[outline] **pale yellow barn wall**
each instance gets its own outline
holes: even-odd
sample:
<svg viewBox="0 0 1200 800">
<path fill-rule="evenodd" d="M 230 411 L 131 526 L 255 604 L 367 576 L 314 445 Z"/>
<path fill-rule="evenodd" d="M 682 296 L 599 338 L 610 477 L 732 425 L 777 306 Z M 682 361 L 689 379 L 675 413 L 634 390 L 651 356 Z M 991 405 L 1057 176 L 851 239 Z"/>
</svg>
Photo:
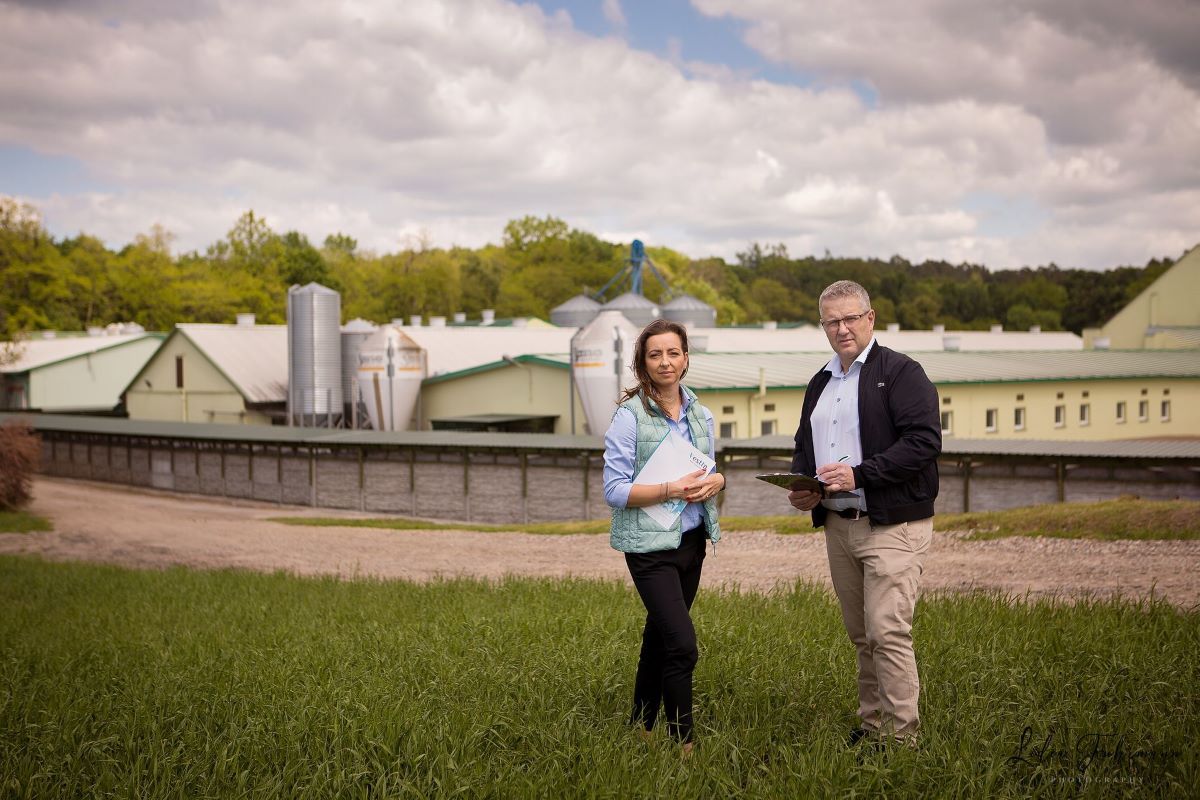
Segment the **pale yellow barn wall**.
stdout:
<svg viewBox="0 0 1200 800">
<path fill-rule="evenodd" d="M 243 396 L 185 336 L 175 334 L 160 348 L 137 381 L 126 394 L 126 406 L 131 419 L 148 419 L 166 421 L 271 424 L 270 418 L 260 413 L 246 410 Z M 176 356 L 183 356 L 184 377 L 182 389 L 176 387 Z"/>
<path fill-rule="evenodd" d="M 511 414 L 556 416 L 554 434 L 571 434 L 570 406 L 568 402 L 568 370 L 534 363 L 524 363 L 517 366 L 510 365 L 469 374 L 450 380 L 426 384 L 422 388 L 422 417 L 425 429 L 431 429 L 430 420 L 484 414 Z M 576 433 L 583 435 L 585 419 L 582 406 L 576 397 L 575 407 Z"/>
<path fill-rule="evenodd" d="M 961 438 L 1042 439 L 1084 441 L 1137 438 L 1200 436 L 1200 379 L 1156 378 L 1033 382 L 994 384 L 963 384 L 938 386 L 942 411 L 952 413 L 952 435 Z M 1025 408 L 1025 425 L 1023 430 L 1016 429 L 1016 408 Z M 996 430 L 988 430 L 987 409 L 996 409 Z M 1064 406 L 1064 423 L 1056 426 L 1055 406 Z M 1125 403 L 1125 422 L 1118 421 L 1116 405 L 1121 402 Z M 1088 405 L 1088 424 L 1081 423 L 1081 405 Z M 1169 401 L 1169 419 L 1162 419 L 1161 403 Z M 1145 419 L 1140 413 L 1140 404 L 1147 403 Z"/>
<path fill-rule="evenodd" d="M 718 436 L 722 435 L 723 427 L 732 424 L 732 439 L 753 438 L 764 435 L 793 435 L 799 421 L 803 400 L 803 390 L 789 389 L 772 389 L 768 387 L 765 395 L 758 397 L 758 390 L 717 391 L 696 389 L 697 397 L 713 414 Z M 763 422 L 770 423 L 768 430 L 764 430 Z"/>
<path fill-rule="evenodd" d="M 1113 317 L 1102 329 L 1101 335 L 1108 338 L 1112 349 L 1137 349 L 1152 346 L 1146 342 L 1146 329 L 1153 326 L 1200 326 L 1200 258 L 1200 247 L 1195 247 Z M 1160 340 L 1156 346 L 1162 347 L 1165 340 Z"/>
<path fill-rule="evenodd" d="M 84 408 L 113 408 L 118 404 L 120 393 L 161 344 L 161 339 L 148 337 L 93 353 L 72 358 L 31 371 L 28 406 L 45 410 Z"/>
<path fill-rule="evenodd" d="M 952 436 L 960 438 L 1039 439 L 1083 441 L 1134 438 L 1200 436 L 1200 379 L 1178 378 L 1138 380 L 1116 379 L 938 385 L 941 411 L 952 413 Z M 530 364 L 528 374 L 509 366 L 424 386 L 425 419 L 495 413 L 559 415 L 555 433 L 569 433 L 567 410 L 567 371 Z M 775 435 L 793 435 L 800 418 L 804 389 L 768 389 L 764 397 L 756 397 L 757 390 L 716 391 L 697 389 L 699 399 L 713 414 L 719 436 L 725 423 L 733 425 L 733 439 L 763 436 L 762 422 L 771 421 Z M 995 432 L 986 430 L 986 409 L 996 408 L 997 423 Z M 1025 430 L 1015 430 L 1015 408 L 1025 408 Z M 1064 405 L 1065 425 L 1055 427 L 1055 405 Z M 1080 425 L 1080 405 L 1089 405 L 1089 425 Z M 1117 402 L 1125 402 L 1125 423 L 1116 421 Z M 1162 419 L 1161 402 L 1170 401 L 1169 419 Z M 1139 402 L 1147 402 L 1146 420 L 1140 420 Z M 577 406 L 578 433 L 582 433 L 583 411 Z"/>
</svg>

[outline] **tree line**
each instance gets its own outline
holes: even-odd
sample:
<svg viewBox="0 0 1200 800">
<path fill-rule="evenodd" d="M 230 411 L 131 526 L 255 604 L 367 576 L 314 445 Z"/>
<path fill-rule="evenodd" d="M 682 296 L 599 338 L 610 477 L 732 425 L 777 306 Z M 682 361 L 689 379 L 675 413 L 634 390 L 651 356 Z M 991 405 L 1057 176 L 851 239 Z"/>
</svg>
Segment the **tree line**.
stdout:
<svg viewBox="0 0 1200 800">
<path fill-rule="evenodd" d="M 135 321 L 149 330 L 169 330 L 178 322 L 233 322 L 237 313 L 252 312 L 262 324 L 285 322 L 287 287 L 314 281 L 341 291 L 344 320 L 359 317 L 379 322 L 411 315 L 448 315 L 461 310 L 476 319 L 482 309 L 494 309 L 498 317 L 533 316 L 548 320 L 550 309 L 576 294 L 597 292 L 626 263 L 628 244 L 607 242 L 552 216 L 515 218 L 504 227 L 502 243 L 478 248 L 436 248 L 421 240 L 390 254 L 367 251 L 345 233 L 332 233 L 318 246 L 297 230 L 277 233 L 254 211 L 245 212 L 223 238 L 201 251 L 173 254 L 171 234 L 157 225 L 116 251 L 88 234 L 56 239 L 47 232 L 35 207 L 0 196 L 0 333 L 6 338 L 38 330 L 80 330 L 117 321 Z M 992 272 L 982 265 L 837 257 L 832 255 L 792 257 L 783 246 L 754 244 L 729 262 L 721 258 L 694 259 L 663 246 L 646 249 L 674 293 L 687 292 L 716 307 L 718 325 L 752 324 L 763 321 L 816 322 L 818 292 L 835 279 L 852 278 L 868 288 L 880 323 L 897 322 L 906 329 L 927 329 L 939 323 L 950 329 L 985 329 L 998 322 L 1010 329 L 1080 330 L 1101 325 L 1174 262 L 1155 258 L 1142 267 L 1122 266 L 1102 272 L 1045 266 Z M 666 290 L 650 277 L 643 281 L 645 296 L 659 303 L 669 300 Z M 628 286 L 608 291 L 609 300 Z"/>
</svg>

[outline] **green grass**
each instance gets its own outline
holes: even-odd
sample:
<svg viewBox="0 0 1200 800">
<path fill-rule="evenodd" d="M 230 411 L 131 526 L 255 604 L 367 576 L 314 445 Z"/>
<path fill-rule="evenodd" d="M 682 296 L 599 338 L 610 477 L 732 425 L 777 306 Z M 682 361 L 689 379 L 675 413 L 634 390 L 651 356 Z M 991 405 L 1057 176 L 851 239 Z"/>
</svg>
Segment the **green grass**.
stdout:
<svg viewBox="0 0 1200 800">
<path fill-rule="evenodd" d="M 923 680 L 923 745 L 920 751 L 858 758 L 842 746 L 854 706 L 854 662 L 834 602 L 823 590 L 802 585 L 770 596 L 702 591 L 693 610 L 702 646 L 695 691 L 700 750 L 688 762 L 662 737 L 647 746 L 625 726 L 643 611 L 635 594 L 621 583 L 572 580 L 449 581 L 429 584 L 303 578 L 227 571 L 135 571 L 0 556 L 0 797 L 627 797 L 632 796 L 749 797 L 871 796 L 912 797 L 1135 796 L 1187 797 L 1200 785 L 1200 661 L 1200 619 L 1159 602 L 1084 601 L 1073 605 L 1015 602 L 994 595 L 934 596 L 921 601 L 914 628 Z M 1120 736 L 1120 756 L 1094 757 L 1093 740 L 1114 751 Z M 1026 728 L 1034 746 L 1013 762 Z"/>
<path fill-rule="evenodd" d="M 0 511 L 0 533 L 22 533 L 40 531 L 49 531 L 53 530 L 51 523 L 44 518 L 25 511 Z"/>
<path fill-rule="evenodd" d="M 1002 511 L 938 515 L 935 519 L 935 528 L 945 531 L 969 531 L 972 539 L 998 538 L 1008 536 L 1048 536 L 1065 538 L 1118 539 L 1200 539 L 1200 501 L 1156 501 L 1136 499 L 1121 499 L 1091 503 L 1052 504 Z M 529 524 L 487 525 L 467 523 L 448 523 L 406 518 L 376 518 L 366 519 L 303 517 L 275 517 L 271 520 L 286 524 L 331 527 L 359 527 L 406 530 L 464 530 L 490 532 L 520 532 L 557 535 L 608 532 L 609 520 Z M 782 534 L 802 534 L 814 532 L 807 514 L 739 516 L 721 518 L 722 529 L 728 532 L 767 530 Z"/>
<path fill-rule="evenodd" d="M 938 529 L 970 531 L 971 539 L 987 539 L 1011 536 L 1036 536 L 1106 540 L 1133 539 L 1200 539 L 1200 501 L 1156 501 L 1136 499 L 1117 499 L 1090 503 L 1047 504 L 998 512 L 982 512 L 939 516 L 934 519 Z"/>
</svg>

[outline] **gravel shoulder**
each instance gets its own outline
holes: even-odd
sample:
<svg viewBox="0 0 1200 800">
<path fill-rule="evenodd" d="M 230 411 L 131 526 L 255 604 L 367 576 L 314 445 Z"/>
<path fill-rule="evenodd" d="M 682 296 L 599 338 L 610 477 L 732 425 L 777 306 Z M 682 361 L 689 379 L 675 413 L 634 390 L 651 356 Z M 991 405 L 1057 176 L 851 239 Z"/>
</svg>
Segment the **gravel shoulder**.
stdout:
<svg viewBox="0 0 1200 800">
<path fill-rule="evenodd" d="M 178 565 L 210 569 L 231 568 L 346 577 L 372 577 L 423 581 L 441 577 L 570 576 L 628 580 L 622 557 L 608 547 L 607 535 L 545 535 L 459 531 L 398 531 L 357 528 L 289 526 L 267 520 L 274 515 L 360 518 L 373 515 L 184 496 L 66 479 L 38 477 L 32 511 L 53 521 L 54 532 L 0 535 L 0 553 L 36 554 L 51 560 L 83 560 L 140 568 L 163 568 Z M 1200 541 L 1095 541 L 1018 537 L 974 542 L 951 532 L 937 532 L 927 560 L 922 589 L 938 591 L 991 590 L 1018 596 L 1071 598 L 1081 596 L 1146 598 L 1151 593 L 1183 608 L 1200 607 Z M 704 565 L 706 586 L 737 586 L 744 590 L 767 591 L 802 580 L 830 586 L 822 535 L 779 535 L 769 532 L 728 533 Z"/>
</svg>

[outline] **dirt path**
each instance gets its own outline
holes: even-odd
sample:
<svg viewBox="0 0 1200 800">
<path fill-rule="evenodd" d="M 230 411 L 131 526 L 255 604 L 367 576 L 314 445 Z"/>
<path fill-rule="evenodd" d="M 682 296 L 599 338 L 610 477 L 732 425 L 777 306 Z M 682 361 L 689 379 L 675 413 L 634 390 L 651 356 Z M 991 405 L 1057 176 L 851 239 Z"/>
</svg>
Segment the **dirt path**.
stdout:
<svg viewBox="0 0 1200 800">
<path fill-rule="evenodd" d="M 458 531 L 387 531 L 358 528 L 309 528 L 266 521 L 276 515 L 358 518 L 362 514 L 197 498 L 61 479 L 39 478 L 32 511 L 54 521 L 53 533 L 0 534 L 0 553 L 35 553 L 50 559 L 96 561 L 149 569 L 180 565 L 207 568 L 240 568 L 311 575 L 372 576 L 417 580 L 460 575 L 495 578 L 510 574 L 534 576 L 577 576 L 626 579 L 623 559 L 608 547 L 607 535 L 556 536 Z M 1082 593 L 1144 597 L 1151 592 L 1185 608 L 1200 605 L 1200 541 L 1136 541 L 1114 542 L 1019 538 L 967 543 L 951 533 L 937 533 L 927 561 L 923 588 L 947 590 L 982 588 L 1017 594 L 1077 596 Z M 752 532 L 728 534 L 705 566 L 705 585 L 736 584 L 745 589 L 766 590 L 800 579 L 828 584 L 823 537 Z"/>
</svg>

